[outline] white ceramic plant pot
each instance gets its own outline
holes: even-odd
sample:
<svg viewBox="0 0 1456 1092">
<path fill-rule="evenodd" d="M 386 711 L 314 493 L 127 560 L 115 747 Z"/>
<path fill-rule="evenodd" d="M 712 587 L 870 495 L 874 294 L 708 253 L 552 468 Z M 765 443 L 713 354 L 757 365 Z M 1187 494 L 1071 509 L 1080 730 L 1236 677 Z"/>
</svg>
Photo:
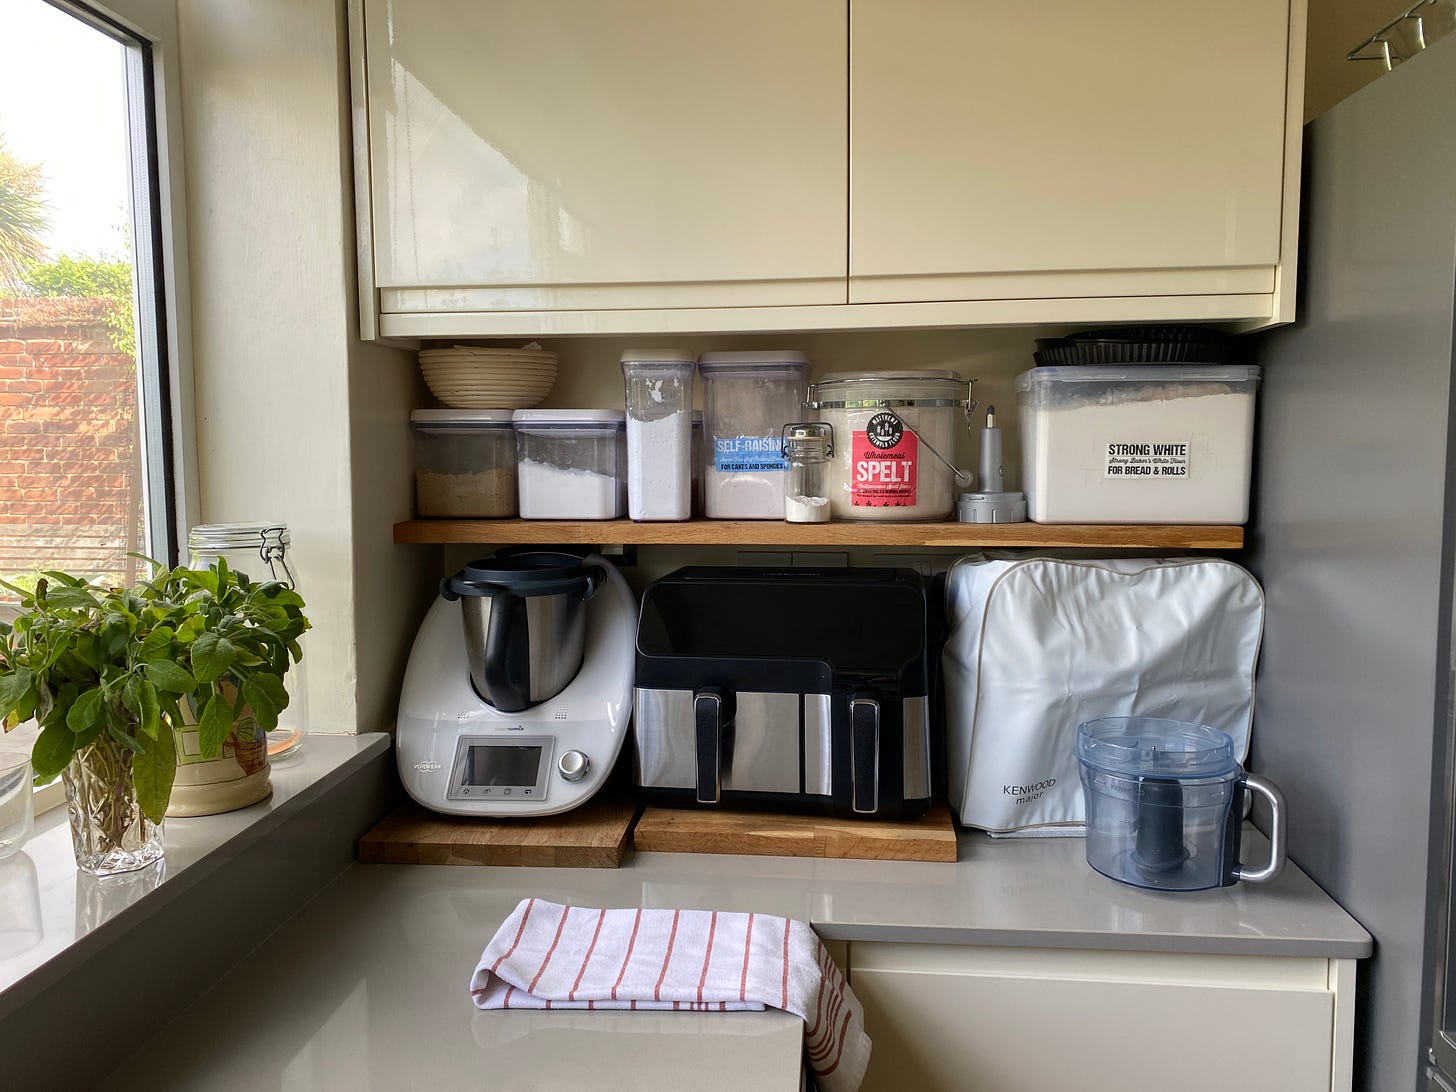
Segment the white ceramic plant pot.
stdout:
<svg viewBox="0 0 1456 1092">
<path fill-rule="evenodd" d="M 184 725 L 176 732 L 178 767 L 166 816 L 171 817 L 187 817 L 216 814 L 247 807 L 268 797 L 272 792 L 266 738 L 260 732 L 252 742 L 240 742 L 234 732 L 229 734 L 217 759 L 205 759 L 201 756 L 198 730 L 192 725 Z"/>
</svg>

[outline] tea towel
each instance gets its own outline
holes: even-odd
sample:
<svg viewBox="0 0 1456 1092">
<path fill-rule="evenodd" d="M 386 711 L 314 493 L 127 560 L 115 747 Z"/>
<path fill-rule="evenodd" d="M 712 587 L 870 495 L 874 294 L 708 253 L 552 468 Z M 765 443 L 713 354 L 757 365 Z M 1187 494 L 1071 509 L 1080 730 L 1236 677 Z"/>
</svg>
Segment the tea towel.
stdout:
<svg viewBox="0 0 1456 1092">
<path fill-rule="evenodd" d="M 521 902 L 488 942 L 470 982 L 470 994 L 479 1009 L 569 1009 L 751 1011 L 775 1008 L 796 1014 L 805 1021 L 805 1051 L 818 1088 L 832 1092 L 855 1092 L 862 1080 L 872 1044 L 863 1029 L 863 1011 L 845 979 L 810 926 L 799 920 L 753 913 L 662 909 L 598 909 L 563 905 L 532 898 Z"/>
</svg>

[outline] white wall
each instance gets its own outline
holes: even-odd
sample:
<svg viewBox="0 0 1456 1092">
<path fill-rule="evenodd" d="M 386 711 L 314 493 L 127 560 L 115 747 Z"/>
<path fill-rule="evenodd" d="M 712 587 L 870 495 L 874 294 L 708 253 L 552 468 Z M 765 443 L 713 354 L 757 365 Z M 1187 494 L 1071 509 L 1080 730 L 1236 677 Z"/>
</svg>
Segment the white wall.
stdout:
<svg viewBox="0 0 1456 1092">
<path fill-rule="evenodd" d="M 417 615 L 421 591 L 436 563 L 427 552 L 390 544 L 389 524 L 409 514 L 408 416 L 417 383 L 412 353 L 357 343 L 352 208 L 342 4 L 329 0 L 178 0 L 189 226 L 200 517 L 202 521 L 277 519 L 290 525 L 302 592 L 315 627 L 305 643 L 312 731 L 377 730 L 391 722 L 408 631 L 397 619 Z"/>
</svg>

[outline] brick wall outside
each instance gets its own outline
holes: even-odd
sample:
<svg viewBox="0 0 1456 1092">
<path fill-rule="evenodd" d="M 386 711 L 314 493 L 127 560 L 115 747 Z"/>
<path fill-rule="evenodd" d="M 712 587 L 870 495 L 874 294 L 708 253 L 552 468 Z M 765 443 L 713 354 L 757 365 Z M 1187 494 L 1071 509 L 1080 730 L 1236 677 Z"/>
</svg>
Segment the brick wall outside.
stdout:
<svg viewBox="0 0 1456 1092">
<path fill-rule="evenodd" d="M 45 567 L 130 582 L 142 567 L 126 553 L 143 549 L 141 456 L 138 432 L 136 379 L 132 356 L 115 352 L 105 330 L 106 299 L 45 299 L 0 299 L 0 575 L 9 578 Z"/>
</svg>

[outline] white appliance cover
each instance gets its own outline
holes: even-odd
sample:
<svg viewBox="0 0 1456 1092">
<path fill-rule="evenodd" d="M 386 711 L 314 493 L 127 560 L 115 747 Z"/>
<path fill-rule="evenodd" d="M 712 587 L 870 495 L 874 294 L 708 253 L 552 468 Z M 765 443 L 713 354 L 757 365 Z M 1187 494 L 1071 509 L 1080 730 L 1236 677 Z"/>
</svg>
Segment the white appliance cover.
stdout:
<svg viewBox="0 0 1456 1092">
<path fill-rule="evenodd" d="M 1264 593 L 1246 569 L 1221 559 L 1064 560 L 1049 558 L 999 560 L 973 555 L 957 560 L 947 578 L 948 637 L 943 655 L 947 719 L 948 788 L 951 804 L 964 825 L 1002 832 L 1083 822 L 1086 814 L 1074 746 L 1078 724 L 1102 716 L 1139 715 L 1201 722 L 1229 733 L 1240 761 L 1246 758 L 1251 727 L 1255 667 L 1263 628 Z"/>
</svg>

